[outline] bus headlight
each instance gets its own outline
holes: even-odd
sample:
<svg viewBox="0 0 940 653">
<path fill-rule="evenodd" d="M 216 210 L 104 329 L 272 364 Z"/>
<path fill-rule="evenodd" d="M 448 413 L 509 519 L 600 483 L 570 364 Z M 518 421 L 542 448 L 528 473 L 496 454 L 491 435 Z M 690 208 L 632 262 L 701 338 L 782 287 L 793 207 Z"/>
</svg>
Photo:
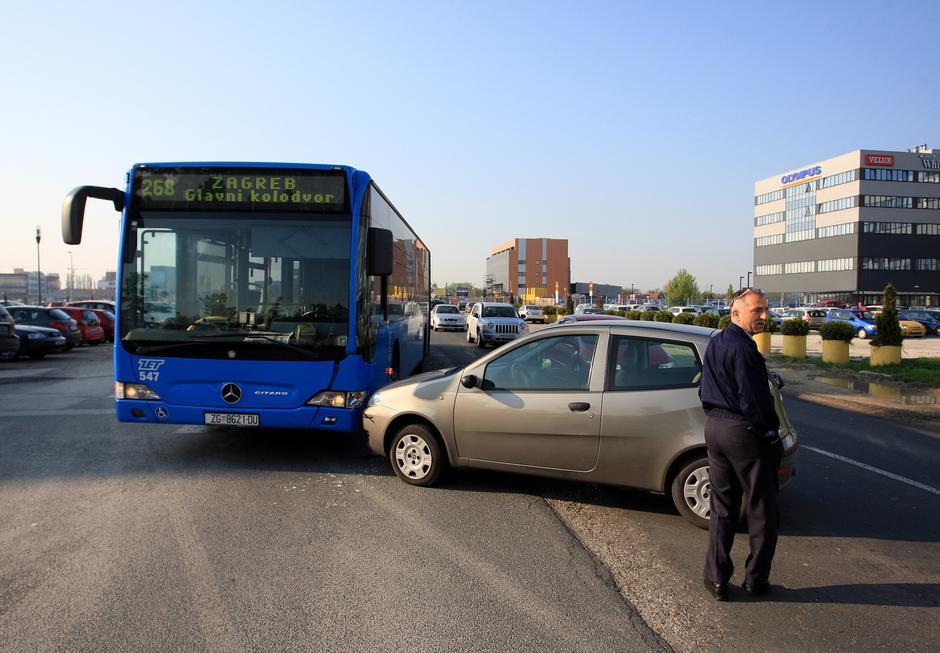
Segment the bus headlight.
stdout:
<svg viewBox="0 0 940 653">
<path fill-rule="evenodd" d="M 337 391 L 322 391 L 314 396 L 305 403 L 308 405 L 323 406 L 354 409 L 362 405 L 367 395 L 367 391 L 355 391 L 351 392 Z"/>
<path fill-rule="evenodd" d="M 133 383 L 115 382 L 115 399 L 122 399 L 147 400 L 161 400 L 160 396 L 147 386 L 143 384 Z"/>
</svg>

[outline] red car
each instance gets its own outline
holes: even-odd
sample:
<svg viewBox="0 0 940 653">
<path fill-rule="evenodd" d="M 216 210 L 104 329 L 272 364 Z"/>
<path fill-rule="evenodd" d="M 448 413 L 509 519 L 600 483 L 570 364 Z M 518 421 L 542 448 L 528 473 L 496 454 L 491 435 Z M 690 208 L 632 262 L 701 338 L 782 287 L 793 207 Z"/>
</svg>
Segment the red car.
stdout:
<svg viewBox="0 0 940 653">
<path fill-rule="evenodd" d="M 115 316 L 111 311 L 100 309 L 90 309 L 98 318 L 101 326 L 104 332 L 104 339 L 109 342 L 114 342 L 115 322 Z"/>
<path fill-rule="evenodd" d="M 75 307 L 61 307 L 58 309 L 66 313 L 77 322 L 81 332 L 83 342 L 94 347 L 105 340 L 105 334 L 97 316 L 91 309 L 86 309 Z"/>
</svg>

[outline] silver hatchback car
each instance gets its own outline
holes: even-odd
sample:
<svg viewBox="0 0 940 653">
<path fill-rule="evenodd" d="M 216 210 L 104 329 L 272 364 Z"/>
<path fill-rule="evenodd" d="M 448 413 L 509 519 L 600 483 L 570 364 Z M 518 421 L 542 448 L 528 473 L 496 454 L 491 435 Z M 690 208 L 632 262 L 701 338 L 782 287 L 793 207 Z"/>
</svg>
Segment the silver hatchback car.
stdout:
<svg viewBox="0 0 940 653">
<path fill-rule="evenodd" d="M 553 326 L 528 334 L 462 368 L 429 372 L 389 385 L 372 395 L 362 418 L 372 451 L 389 458 L 397 477 L 412 485 L 432 485 L 448 467 L 481 468 L 639 488 L 670 495 L 678 511 L 695 526 L 708 528 L 710 487 L 704 433 L 705 416 L 697 394 L 704 351 L 716 330 L 668 323 L 603 320 Z M 792 478 L 798 438 L 783 409 L 778 375 L 768 379 L 781 423 L 784 451 L 779 477 L 781 487 Z"/>
</svg>

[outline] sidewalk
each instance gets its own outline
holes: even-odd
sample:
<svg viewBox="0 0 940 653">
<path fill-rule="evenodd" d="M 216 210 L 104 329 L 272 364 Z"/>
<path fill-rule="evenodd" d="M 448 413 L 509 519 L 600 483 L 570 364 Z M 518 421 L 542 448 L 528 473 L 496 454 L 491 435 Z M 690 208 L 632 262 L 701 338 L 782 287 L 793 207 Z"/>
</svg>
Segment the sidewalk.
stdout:
<svg viewBox="0 0 940 653">
<path fill-rule="evenodd" d="M 927 336 L 918 338 L 909 338 L 904 340 L 902 346 L 902 358 L 940 357 L 940 337 L 934 336 Z M 869 339 L 862 340 L 854 337 L 850 345 L 850 358 L 866 358 L 870 357 L 871 348 Z M 807 337 L 807 356 L 812 357 L 821 357 L 822 339 L 818 333 L 810 333 Z M 783 345 L 783 334 L 773 333 L 771 339 L 771 347 L 772 353 L 782 353 Z"/>
</svg>

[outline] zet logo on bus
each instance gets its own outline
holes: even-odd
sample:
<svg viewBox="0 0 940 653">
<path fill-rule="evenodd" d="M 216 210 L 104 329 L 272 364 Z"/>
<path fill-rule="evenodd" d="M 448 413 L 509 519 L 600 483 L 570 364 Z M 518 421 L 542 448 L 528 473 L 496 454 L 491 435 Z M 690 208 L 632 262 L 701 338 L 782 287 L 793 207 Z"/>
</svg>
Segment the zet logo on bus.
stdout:
<svg viewBox="0 0 940 653">
<path fill-rule="evenodd" d="M 798 172 L 792 173 L 781 177 L 781 184 L 785 185 L 821 174 L 822 170 L 821 166 L 817 166 L 805 169 Z"/>
</svg>

